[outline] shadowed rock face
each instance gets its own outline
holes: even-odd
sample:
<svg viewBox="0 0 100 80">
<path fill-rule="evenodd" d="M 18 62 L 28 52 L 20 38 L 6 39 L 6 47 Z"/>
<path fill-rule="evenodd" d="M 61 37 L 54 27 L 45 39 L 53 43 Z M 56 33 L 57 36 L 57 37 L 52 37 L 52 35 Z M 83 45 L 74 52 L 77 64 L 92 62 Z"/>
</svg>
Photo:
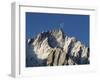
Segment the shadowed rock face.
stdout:
<svg viewBox="0 0 100 80">
<path fill-rule="evenodd" d="M 40 66 L 51 66 L 66 65 L 74 65 L 85 64 L 89 64 L 89 48 L 85 46 L 79 41 L 74 37 L 69 37 L 66 35 L 64 33 L 62 29 L 55 29 L 55 30 L 44 32 L 43 32 L 39 34 L 34 38 L 34 37 L 31 39 L 26 40 L 26 65 L 27 67 Z"/>
</svg>

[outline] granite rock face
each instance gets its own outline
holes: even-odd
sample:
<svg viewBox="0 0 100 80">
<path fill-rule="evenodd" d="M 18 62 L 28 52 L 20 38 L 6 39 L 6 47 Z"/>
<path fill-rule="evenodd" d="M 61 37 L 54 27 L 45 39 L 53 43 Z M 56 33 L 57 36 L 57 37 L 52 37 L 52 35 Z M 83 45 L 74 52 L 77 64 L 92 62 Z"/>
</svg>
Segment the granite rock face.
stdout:
<svg viewBox="0 0 100 80">
<path fill-rule="evenodd" d="M 67 65 L 74 65 L 85 64 L 89 64 L 89 48 L 84 45 L 74 37 L 68 37 L 64 32 L 62 29 L 57 29 L 53 30 L 45 32 L 40 33 L 35 37 L 34 37 L 31 39 L 26 40 L 26 65 L 27 67 L 38 66 L 52 66 Z"/>
</svg>

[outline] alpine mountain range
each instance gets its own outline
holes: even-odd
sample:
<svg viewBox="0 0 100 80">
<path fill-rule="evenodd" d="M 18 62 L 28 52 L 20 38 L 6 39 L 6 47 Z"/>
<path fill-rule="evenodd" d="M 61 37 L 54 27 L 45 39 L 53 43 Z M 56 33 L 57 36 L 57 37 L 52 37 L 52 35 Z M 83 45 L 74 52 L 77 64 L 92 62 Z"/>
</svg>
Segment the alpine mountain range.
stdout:
<svg viewBox="0 0 100 80">
<path fill-rule="evenodd" d="M 62 28 L 58 28 L 56 29 L 50 30 L 43 32 L 42 32 L 38 34 L 34 37 L 26 40 L 26 67 L 47 66 L 54 66 L 71 65 L 77 65 L 88 64 L 90 63 L 89 56 L 90 52 L 89 54 L 89 47 L 86 47 L 82 42 L 78 40 L 74 37 L 67 36 L 67 33 L 66 35 Z"/>
</svg>

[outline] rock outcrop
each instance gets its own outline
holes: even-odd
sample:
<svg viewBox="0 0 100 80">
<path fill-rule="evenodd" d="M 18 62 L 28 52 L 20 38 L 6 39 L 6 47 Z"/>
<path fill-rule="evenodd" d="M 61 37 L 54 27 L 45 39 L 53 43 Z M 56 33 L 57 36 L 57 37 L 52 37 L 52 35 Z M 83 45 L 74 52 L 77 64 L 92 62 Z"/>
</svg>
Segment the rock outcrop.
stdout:
<svg viewBox="0 0 100 80">
<path fill-rule="evenodd" d="M 64 33 L 62 29 L 57 29 L 53 30 L 45 32 L 40 33 L 35 37 L 34 37 L 31 39 L 26 40 L 26 65 L 27 67 L 38 66 L 51 66 L 66 65 L 74 65 L 85 64 L 89 64 L 89 48 L 84 45 L 74 37 L 69 37 Z"/>
</svg>

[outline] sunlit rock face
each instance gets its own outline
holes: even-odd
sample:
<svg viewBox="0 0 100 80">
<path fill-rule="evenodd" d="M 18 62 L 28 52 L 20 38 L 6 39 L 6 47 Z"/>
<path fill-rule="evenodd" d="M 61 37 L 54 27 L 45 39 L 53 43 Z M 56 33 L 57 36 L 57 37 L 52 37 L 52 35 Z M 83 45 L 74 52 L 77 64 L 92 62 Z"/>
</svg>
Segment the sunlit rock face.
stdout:
<svg viewBox="0 0 100 80">
<path fill-rule="evenodd" d="M 31 39 L 26 40 L 26 65 L 27 67 L 40 66 L 51 66 L 72 65 L 87 64 L 89 64 L 89 48 L 84 45 L 74 37 L 70 37 L 66 35 L 62 29 L 56 29 L 49 31 L 40 33 L 35 37 L 34 37 Z"/>
</svg>

